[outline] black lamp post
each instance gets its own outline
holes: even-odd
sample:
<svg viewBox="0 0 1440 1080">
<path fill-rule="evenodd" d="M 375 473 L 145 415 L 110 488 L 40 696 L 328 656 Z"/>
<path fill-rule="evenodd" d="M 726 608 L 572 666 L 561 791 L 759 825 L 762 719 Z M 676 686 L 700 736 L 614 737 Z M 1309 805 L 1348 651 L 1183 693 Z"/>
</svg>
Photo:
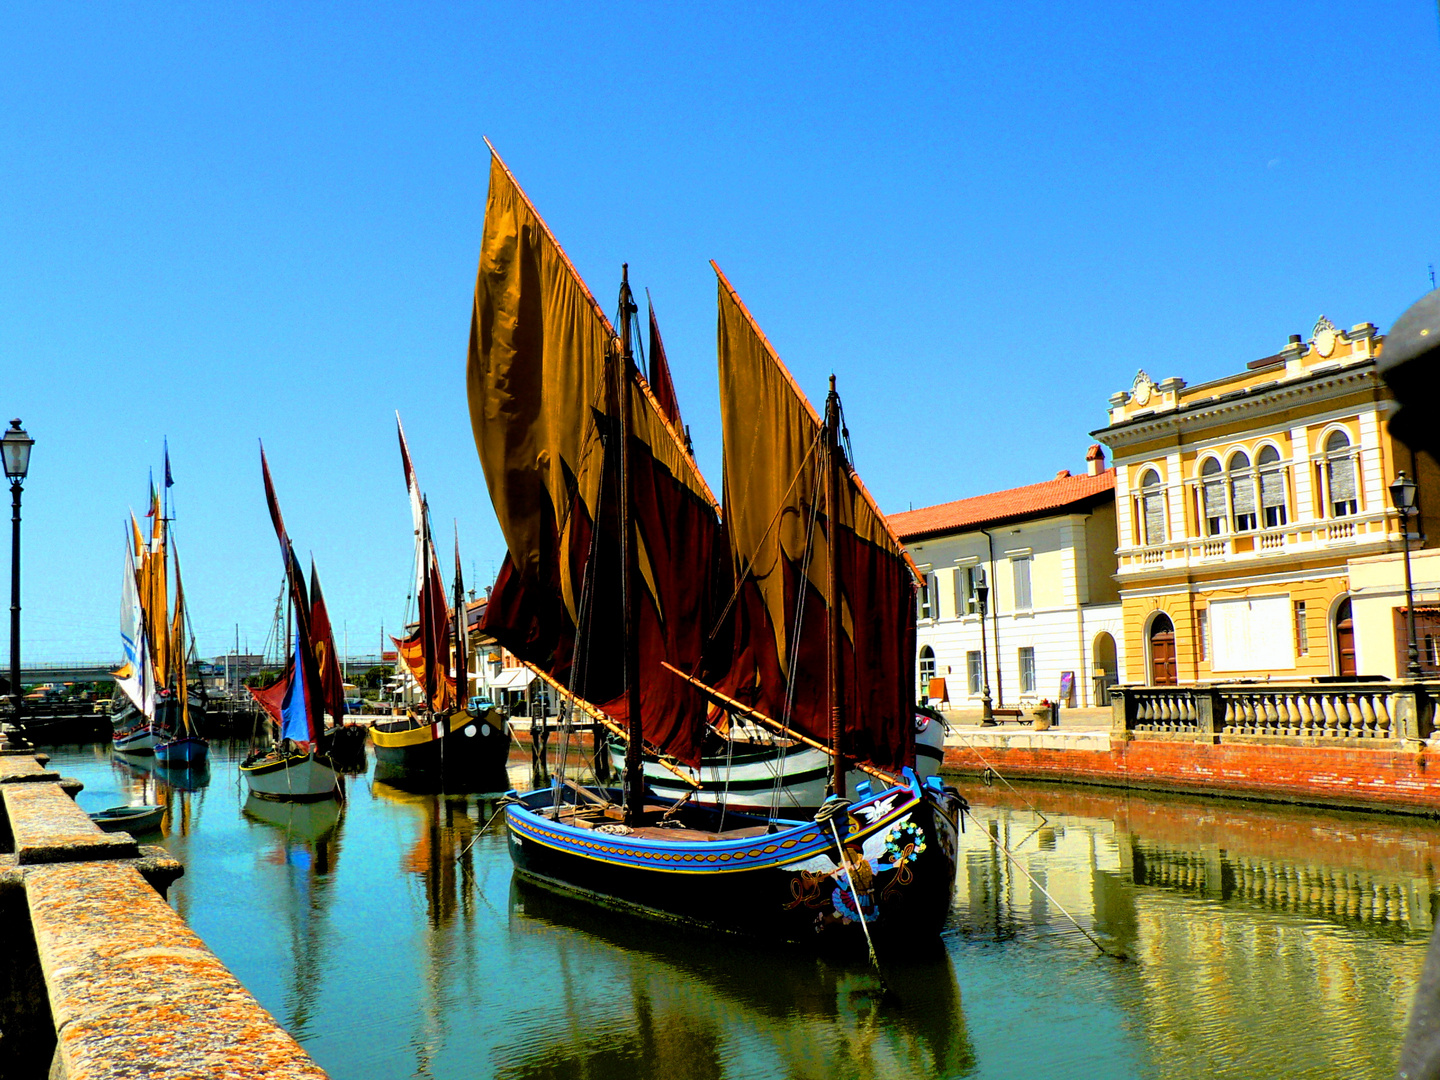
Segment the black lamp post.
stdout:
<svg viewBox="0 0 1440 1080">
<path fill-rule="evenodd" d="M 988 649 L 986 639 L 985 620 L 989 590 L 984 569 L 977 567 L 974 580 L 974 589 L 981 633 L 983 685 L 982 704 L 982 726 L 996 726 L 993 716 L 988 667 Z"/>
<path fill-rule="evenodd" d="M 21 420 L 13 419 L 10 427 L 0 439 L 0 454 L 3 458 L 4 474 L 11 481 L 12 503 L 12 557 L 10 643 L 10 686 L 14 721 L 19 721 L 22 700 L 20 677 L 20 511 L 23 482 L 26 476 L 33 441 L 21 427 Z"/>
<path fill-rule="evenodd" d="M 1402 539 L 1404 559 L 1408 646 L 1407 677 L 1413 679 L 1420 678 L 1420 670 L 1413 609 L 1414 605 L 1409 540 L 1410 518 L 1416 511 L 1417 484 L 1402 471 L 1388 488 L 1393 504 L 1402 516 Z"/>
</svg>

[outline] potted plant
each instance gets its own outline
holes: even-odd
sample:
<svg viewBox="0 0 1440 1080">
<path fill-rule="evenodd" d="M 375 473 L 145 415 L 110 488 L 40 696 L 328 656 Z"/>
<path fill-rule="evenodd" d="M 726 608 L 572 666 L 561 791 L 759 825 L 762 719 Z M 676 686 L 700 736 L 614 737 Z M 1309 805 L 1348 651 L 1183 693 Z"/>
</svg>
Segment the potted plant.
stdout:
<svg viewBox="0 0 1440 1080">
<path fill-rule="evenodd" d="M 1031 706 L 1031 713 L 1033 720 L 1033 729 L 1038 730 L 1048 730 L 1052 727 L 1053 703 L 1047 698 L 1042 699 Z"/>
</svg>

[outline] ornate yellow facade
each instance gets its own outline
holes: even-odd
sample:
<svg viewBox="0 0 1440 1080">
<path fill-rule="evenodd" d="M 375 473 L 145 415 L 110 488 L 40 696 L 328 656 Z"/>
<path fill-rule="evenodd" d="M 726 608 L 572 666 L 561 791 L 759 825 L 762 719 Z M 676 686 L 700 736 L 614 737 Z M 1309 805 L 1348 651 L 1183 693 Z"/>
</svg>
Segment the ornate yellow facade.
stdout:
<svg viewBox="0 0 1440 1080">
<path fill-rule="evenodd" d="M 1111 396 L 1108 427 L 1092 433 L 1112 449 L 1116 471 L 1119 582 L 1126 640 L 1124 682 L 1151 684 L 1267 679 L 1288 680 L 1357 673 L 1354 623 L 1349 596 L 1348 560 L 1400 551 L 1402 534 L 1386 488 L 1400 470 L 1419 480 L 1421 516 L 1412 528 L 1412 546 L 1429 546 L 1428 517 L 1440 503 L 1440 472 L 1427 456 L 1417 456 L 1388 435 L 1386 421 L 1395 404 L 1375 371 L 1382 340 L 1369 322 L 1341 331 L 1322 316 L 1307 342 L 1296 334 L 1280 353 L 1252 362 L 1240 373 L 1191 387 L 1176 377 L 1156 383 L 1142 370 L 1130 389 Z"/>
</svg>

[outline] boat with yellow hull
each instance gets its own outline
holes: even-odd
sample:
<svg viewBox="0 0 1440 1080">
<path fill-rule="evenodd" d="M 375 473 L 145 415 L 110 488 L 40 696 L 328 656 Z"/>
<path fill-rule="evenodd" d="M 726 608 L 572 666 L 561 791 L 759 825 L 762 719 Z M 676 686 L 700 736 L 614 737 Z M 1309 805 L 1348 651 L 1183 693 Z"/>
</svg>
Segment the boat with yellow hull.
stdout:
<svg viewBox="0 0 1440 1080">
<path fill-rule="evenodd" d="M 492 707 L 476 715 L 467 710 L 456 710 L 432 721 L 409 712 L 402 718 L 376 720 L 368 729 L 376 760 L 375 778 L 401 788 L 438 788 L 449 791 L 502 791 L 510 786 L 505 772 L 510 742 L 509 726 L 500 710 Z"/>
</svg>

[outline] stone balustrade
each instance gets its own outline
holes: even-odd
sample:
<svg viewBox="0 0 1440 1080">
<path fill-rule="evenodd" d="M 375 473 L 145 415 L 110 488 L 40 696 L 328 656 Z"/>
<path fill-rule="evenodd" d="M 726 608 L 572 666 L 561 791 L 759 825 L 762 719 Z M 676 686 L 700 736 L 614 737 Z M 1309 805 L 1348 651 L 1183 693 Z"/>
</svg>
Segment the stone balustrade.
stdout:
<svg viewBox="0 0 1440 1080">
<path fill-rule="evenodd" d="M 1213 742 L 1356 740 L 1393 745 L 1397 740 L 1430 738 L 1436 699 L 1440 699 L 1440 685 L 1413 682 L 1329 681 L 1303 684 L 1233 684 L 1166 687 L 1116 687 L 1112 689 L 1112 730 L 1140 738 L 1190 738 Z"/>
</svg>

